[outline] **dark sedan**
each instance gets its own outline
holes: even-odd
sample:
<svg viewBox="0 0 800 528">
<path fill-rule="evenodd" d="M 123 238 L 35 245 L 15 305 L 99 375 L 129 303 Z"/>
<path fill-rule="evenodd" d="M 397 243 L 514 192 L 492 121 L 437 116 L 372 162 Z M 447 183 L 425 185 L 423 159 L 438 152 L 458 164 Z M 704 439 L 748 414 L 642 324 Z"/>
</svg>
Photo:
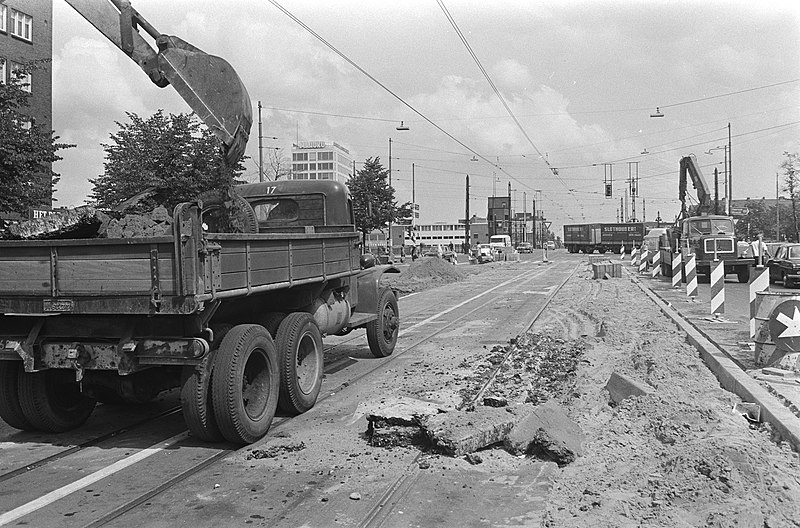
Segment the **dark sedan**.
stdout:
<svg viewBox="0 0 800 528">
<path fill-rule="evenodd" d="M 793 286 L 796 282 L 800 281 L 800 244 L 785 244 L 778 248 L 773 258 L 768 261 L 770 282 L 782 282 L 785 287 Z"/>
</svg>

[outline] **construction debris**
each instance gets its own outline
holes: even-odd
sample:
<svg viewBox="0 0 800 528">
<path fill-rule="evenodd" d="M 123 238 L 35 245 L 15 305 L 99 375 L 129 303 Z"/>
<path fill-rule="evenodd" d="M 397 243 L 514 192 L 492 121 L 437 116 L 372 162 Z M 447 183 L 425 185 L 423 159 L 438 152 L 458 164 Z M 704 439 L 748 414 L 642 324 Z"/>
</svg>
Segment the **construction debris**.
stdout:
<svg viewBox="0 0 800 528">
<path fill-rule="evenodd" d="M 582 443 L 585 439 L 580 427 L 567 416 L 565 411 L 555 401 L 551 400 L 543 404 L 537 406 L 517 423 L 505 438 L 504 445 L 509 452 L 516 455 L 531 454 L 543 454 L 561 465 L 570 463 L 583 453 Z"/>
<path fill-rule="evenodd" d="M 632 379 L 617 372 L 613 372 L 610 377 L 605 387 L 609 393 L 611 401 L 615 404 L 619 404 L 622 401 L 630 397 L 637 396 L 641 396 L 653 393 L 654 389 L 647 385 Z"/>
</svg>

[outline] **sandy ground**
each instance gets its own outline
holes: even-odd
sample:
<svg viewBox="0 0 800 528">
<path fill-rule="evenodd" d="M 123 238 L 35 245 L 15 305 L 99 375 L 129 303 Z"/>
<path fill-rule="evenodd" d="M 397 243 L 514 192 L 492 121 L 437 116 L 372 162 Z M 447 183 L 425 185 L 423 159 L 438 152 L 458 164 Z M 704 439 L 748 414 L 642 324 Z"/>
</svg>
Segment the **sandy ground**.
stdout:
<svg viewBox="0 0 800 528">
<path fill-rule="evenodd" d="M 586 436 L 583 456 L 556 471 L 541 525 L 549 527 L 646 526 L 780 527 L 800 525 L 800 458 L 786 444 L 776 443 L 768 425 L 750 423 L 733 408 L 740 398 L 722 389 L 685 337 L 629 279 L 592 280 L 588 265 L 581 267 L 558 294 L 532 330 L 532 336 L 546 336 L 564 348 L 581 353 L 560 364 L 572 371 L 560 377 L 560 386 L 536 394 L 529 389 L 534 380 L 506 372 L 492 391 L 518 399 L 521 391 L 534 404 L 552 396 L 568 410 L 570 418 L 579 424 Z M 627 399 L 617 406 L 611 405 L 605 385 L 614 371 L 652 387 L 652 394 Z M 440 263 L 435 262 L 417 273 L 409 290 L 424 288 L 424 274 L 435 275 Z M 482 266 L 460 266 L 474 273 L 481 271 Z M 431 279 L 435 286 L 453 277 Z"/>
</svg>

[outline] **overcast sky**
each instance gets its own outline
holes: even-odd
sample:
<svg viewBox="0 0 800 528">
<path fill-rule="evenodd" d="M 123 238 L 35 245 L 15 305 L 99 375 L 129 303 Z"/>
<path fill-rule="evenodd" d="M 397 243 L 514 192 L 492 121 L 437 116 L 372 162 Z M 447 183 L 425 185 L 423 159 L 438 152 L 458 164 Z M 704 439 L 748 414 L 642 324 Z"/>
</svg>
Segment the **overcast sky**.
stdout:
<svg viewBox="0 0 800 528">
<path fill-rule="evenodd" d="M 800 2 L 502 1 L 441 0 L 520 125 L 515 123 L 436 1 L 278 1 L 282 6 L 391 91 L 393 95 L 345 61 L 267 0 L 132 0 L 133 6 L 161 33 L 176 35 L 209 53 L 225 58 L 240 74 L 255 107 L 262 102 L 263 134 L 266 147 L 283 147 L 288 155 L 293 141 L 333 140 L 349 148 L 360 166 L 366 158 L 378 156 L 388 166 L 389 137 L 392 141 L 393 182 L 399 203 L 412 200 L 412 163 L 421 222 L 454 222 L 465 215 L 465 174 L 471 175 L 470 213 L 485 217 L 487 196 L 506 194 L 511 183 L 515 211 L 531 210 L 534 195 L 558 235 L 563 223 L 616 220 L 627 177 L 638 169 L 641 198 L 636 203 L 636 217 L 654 221 L 657 213 L 670 221 L 677 212 L 679 158 L 695 153 L 713 193 L 713 167 L 723 170 L 723 150 L 704 152 L 726 143 L 731 124 L 733 198 L 774 197 L 783 151 L 800 152 Z M 77 144 L 54 169 L 63 176 L 56 191 L 57 205 L 80 205 L 92 190 L 89 181 L 103 172 L 102 146 L 130 111 L 146 118 L 161 108 L 171 114 L 191 111 L 172 88 L 158 89 L 135 64 L 61 0 L 55 0 L 53 32 L 53 127 L 64 142 Z M 255 121 L 248 146 L 247 178 L 257 181 L 258 139 Z M 603 198 L 604 176 L 613 176 L 614 199 Z M 650 118 L 658 105 L 665 117 Z M 401 119 L 411 130 L 395 130 Z M 472 150 L 484 159 L 471 163 Z"/>
</svg>

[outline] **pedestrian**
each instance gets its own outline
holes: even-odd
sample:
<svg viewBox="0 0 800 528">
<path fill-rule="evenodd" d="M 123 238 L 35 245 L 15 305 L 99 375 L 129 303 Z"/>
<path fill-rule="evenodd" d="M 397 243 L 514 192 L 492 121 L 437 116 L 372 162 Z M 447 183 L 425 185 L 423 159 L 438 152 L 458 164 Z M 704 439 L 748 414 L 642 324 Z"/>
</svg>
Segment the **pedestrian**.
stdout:
<svg viewBox="0 0 800 528">
<path fill-rule="evenodd" d="M 754 261 L 754 266 L 762 267 L 767 259 L 771 257 L 767 245 L 763 242 L 763 233 L 758 233 L 756 239 L 751 242 L 751 251 Z"/>
</svg>

